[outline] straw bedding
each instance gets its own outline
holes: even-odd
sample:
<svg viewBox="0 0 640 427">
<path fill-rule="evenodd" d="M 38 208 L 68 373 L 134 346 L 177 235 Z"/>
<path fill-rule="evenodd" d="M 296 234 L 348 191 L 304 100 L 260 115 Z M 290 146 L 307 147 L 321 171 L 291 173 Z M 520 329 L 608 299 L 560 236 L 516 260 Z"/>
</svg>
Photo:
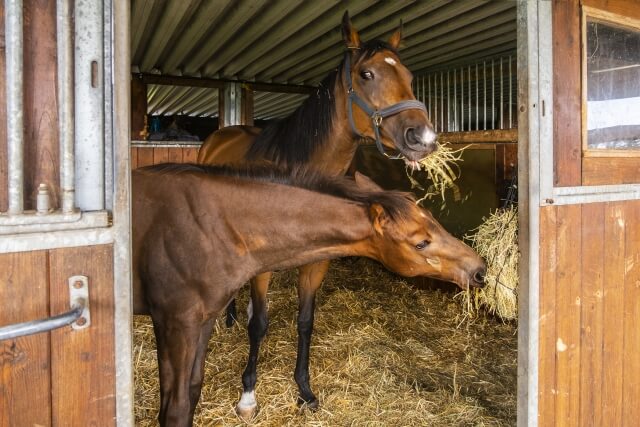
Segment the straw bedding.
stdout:
<svg viewBox="0 0 640 427">
<path fill-rule="evenodd" d="M 261 349 L 256 392 L 260 410 L 251 426 L 417 426 L 515 425 L 516 407 L 516 328 L 482 314 L 469 321 L 452 298 L 454 291 L 416 290 L 372 261 L 359 258 L 351 258 L 334 262 L 317 297 L 316 319 L 311 351 L 311 384 L 320 401 L 319 411 L 300 410 L 296 405 L 297 388 L 292 376 L 295 363 L 297 301 L 295 272 L 281 272 L 274 276 L 269 295 L 270 328 Z M 239 324 L 230 329 L 225 328 L 221 317 L 210 341 L 202 394 L 195 416 L 195 426 L 220 426 L 246 425 L 235 414 L 234 407 L 241 394 L 241 376 L 248 352 L 245 314 L 241 313 Z M 149 317 L 137 316 L 134 320 L 135 408 L 136 426 L 155 426 L 159 402 L 159 390 L 154 338 Z M 239 307 L 246 307 L 248 293 L 246 286 L 239 294 Z"/>
</svg>

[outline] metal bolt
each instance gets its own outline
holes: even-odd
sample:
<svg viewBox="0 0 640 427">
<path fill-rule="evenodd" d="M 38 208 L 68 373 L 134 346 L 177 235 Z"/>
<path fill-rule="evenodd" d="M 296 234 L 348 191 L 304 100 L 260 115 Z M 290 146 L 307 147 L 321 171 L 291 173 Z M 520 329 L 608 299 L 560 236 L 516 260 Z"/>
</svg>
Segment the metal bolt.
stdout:
<svg viewBox="0 0 640 427">
<path fill-rule="evenodd" d="M 73 286 L 77 289 L 81 289 L 84 285 L 82 281 L 78 280 L 74 282 Z"/>
<path fill-rule="evenodd" d="M 87 321 L 85 317 L 81 317 L 77 319 L 76 324 L 79 326 L 83 326 L 85 325 Z"/>
</svg>

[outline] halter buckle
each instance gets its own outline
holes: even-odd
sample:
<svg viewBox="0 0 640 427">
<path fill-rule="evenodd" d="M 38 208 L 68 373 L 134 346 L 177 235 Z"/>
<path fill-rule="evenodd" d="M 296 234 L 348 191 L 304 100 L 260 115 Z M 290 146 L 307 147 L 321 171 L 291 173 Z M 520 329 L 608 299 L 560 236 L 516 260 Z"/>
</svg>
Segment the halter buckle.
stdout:
<svg viewBox="0 0 640 427">
<path fill-rule="evenodd" d="M 372 116 L 372 120 L 375 125 L 375 126 L 379 127 L 381 125 L 383 118 L 378 112 L 375 112 Z"/>
</svg>

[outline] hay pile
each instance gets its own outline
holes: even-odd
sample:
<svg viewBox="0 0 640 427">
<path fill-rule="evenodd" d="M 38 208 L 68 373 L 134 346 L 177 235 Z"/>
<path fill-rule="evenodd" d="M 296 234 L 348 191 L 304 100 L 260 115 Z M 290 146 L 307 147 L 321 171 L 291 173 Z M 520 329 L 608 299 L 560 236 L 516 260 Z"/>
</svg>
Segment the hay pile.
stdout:
<svg viewBox="0 0 640 427">
<path fill-rule="evenodd" d="M 454 181 L 460 176 L 460 171 L 457 163 L 462 160 L 462 154 L 465 148 L 453 149 L 449 145 L 438 143 L 438 149 L 418 162 L 427 175 L 427 179 L 432 183 L 426 189 L 418 180 L 413 177 L 413 171 L 407 171 L 407 176 L 411 183 L 413 189 L 418 189 L 426 192 L 417 202 L 420 203 L 435 196 L 440 196 L 444 207 L 445 199 L 445 193 L 447 189 L 452 189 L 454 200 L 460 201 L 460 192 L 458 187 Z"/>
<path fill-rule="evenodd" d="M 517 345 L 514 327 L 483 316 L 476 317 L 470 322 L 463 322 L 459 305 L 452 300 L 452 293 L 416 290 L 372 261 L 355 257 L 334 262 L 318 295 L 315 328 L 311 352 L 311 384 L 321 402 L 318 412 L 299 411 L 296 405 L 297 388 L 293 378 L 297 337 L 296 332 L 297 299 L 295 271 L 275 274 L 269 294 L 270 329 L 261 349 L 256 392 L 260 411 L 251 426 L 320 426 L 371 425 L 386 426 L 419 425 L 442 426 L 467 425 L 514 425 L 516 418 L 516 367 Z M 241 376 L 248 352 L 245 314 L 241 309 L 239 324 L 230 329 L 225 328 L 221 317 L 210 341 L 202 396 L 196 412 L 195 426 L 240 426 L 246 424 L 235 415 L 234 407 L 241 394 Z M 136 426 L 155 426 L 159 402 L 159 394 L 155 344 L 149 318 L 140 316 L 134 320 L 135 406 Z M 246 307 L 248 290 L 244 288 L 239 295 L 239 307 Z"/>
<path fill-rule="evenodd" d="M 486 286 L 482 289 L 476 289 L 462 294 L 467 309 L 471 315 L 479 308 L 484 307 L 493 313 L 506 320 L 517 320 L 518 260 L 519 262 L 517 207 L 511 206 L 496 211 L 479 226 L 476 233 L 467 237 L 471 242 L 472 247 L 487 261 Z"/>
</svg>

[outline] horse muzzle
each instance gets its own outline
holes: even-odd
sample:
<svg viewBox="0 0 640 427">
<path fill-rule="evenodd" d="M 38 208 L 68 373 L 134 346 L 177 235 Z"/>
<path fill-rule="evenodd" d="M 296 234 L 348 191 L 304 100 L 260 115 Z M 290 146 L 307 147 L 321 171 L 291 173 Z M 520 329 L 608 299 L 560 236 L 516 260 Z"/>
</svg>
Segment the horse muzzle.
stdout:
<svg viewBox="0 0 640 427">
<path fill-rule="evenodd" d="M 437 137 L 436 133 L 431 129 L 425 126 L 421 126 L 419 127 L 409 127 L 405 129 L 404 138 L 405 145 L 410 149 L 421 154 L 420 160 L 438 149 L 436 144 Z"/>
</svg>

